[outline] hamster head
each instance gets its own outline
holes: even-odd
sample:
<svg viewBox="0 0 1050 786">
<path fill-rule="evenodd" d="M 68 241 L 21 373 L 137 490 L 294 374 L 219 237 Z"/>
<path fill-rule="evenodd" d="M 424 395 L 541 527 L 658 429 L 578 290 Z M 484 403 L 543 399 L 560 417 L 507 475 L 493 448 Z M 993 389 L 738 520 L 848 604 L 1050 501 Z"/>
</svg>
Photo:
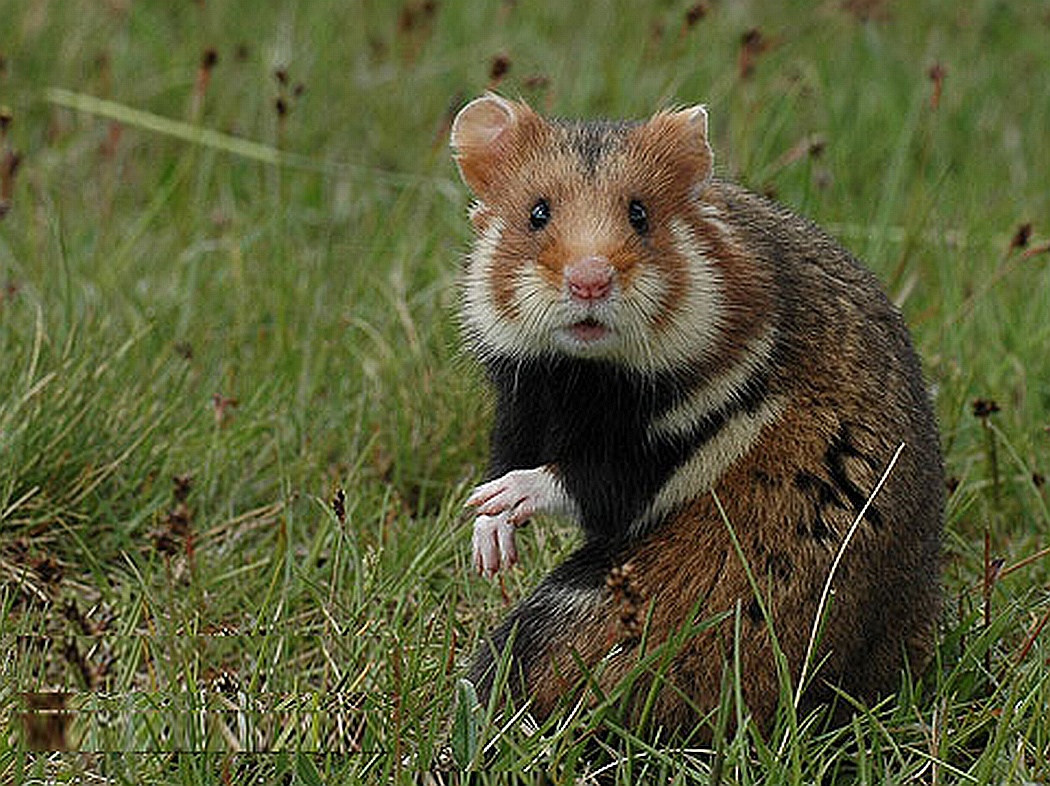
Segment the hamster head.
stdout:
<svg viewBox="0 0 1050 786">
<path fill-rule="evenodd" d="M 460 173 L 476 198 L 469 215 L 477 236 L 463 273 L 461 318 L 468 342 L 482 358 L 564 356 L 605 360 L 643 371 L 659 371 L 702 361 L 718 342 L 726 303 L 717 245 L 717 212 L 703 200 L 711 182 L 713 156 L 707 140 L 707 112 L 702 106 L 658 113 L 645 122 L 569 121 L 544 119 L 525 104 L 488 94 L 467 104 L 456 117 L 451 130 L 451 144 Z"/>
</svg>

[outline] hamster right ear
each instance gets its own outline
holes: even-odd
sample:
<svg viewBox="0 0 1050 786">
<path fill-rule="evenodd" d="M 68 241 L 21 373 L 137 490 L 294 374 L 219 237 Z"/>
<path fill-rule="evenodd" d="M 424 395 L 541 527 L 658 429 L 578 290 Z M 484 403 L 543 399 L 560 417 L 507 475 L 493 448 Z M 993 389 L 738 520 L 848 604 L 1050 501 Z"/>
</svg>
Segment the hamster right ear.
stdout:
<svg viewBox="0 0 1050 786">
<path fill-rule="evenodd" d="M 482 196 L 499 182 L 499 172 L 506 164 L 522 126 L 538 120 L 538 116 L 525 104 L 509 101 L 491 92 L 470 102 L 459 111 L 452 124 L 450 140 L 454 158 L 464 181 L 476 195 Z"/>
<path fill-rule="evenodd" d="M 713 153 L 709 143 L 708 122 L 708 114 L 706 106 L 700 104 L 678 110 L 670 115 L 684 126 L 685 138 L 695 160 L 699 166 L 697 172 L 698 179 L 694 186 L 695 193 L 701 193 L 711 181 L 713 170 Z"/>
</svg>

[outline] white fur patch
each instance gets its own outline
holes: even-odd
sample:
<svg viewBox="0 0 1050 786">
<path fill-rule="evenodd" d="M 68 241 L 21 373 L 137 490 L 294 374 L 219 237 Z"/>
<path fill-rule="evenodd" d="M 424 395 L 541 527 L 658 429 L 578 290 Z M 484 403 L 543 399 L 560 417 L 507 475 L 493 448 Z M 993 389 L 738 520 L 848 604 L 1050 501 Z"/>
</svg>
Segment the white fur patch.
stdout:
<svg viewBox="0 0 1050 786">
<path fill-rule="evenodd" d="M 518 353 L 535 354 L 554 353 L 559 347 L 556 331 L 561 322 L 558 315 L 565 307 L 562 301 L 562 294 L 551 287 L 550 283 L 543 278 L 535 264 L 531 263 L 521 266 L 514 284 L 515 302 L 518 309 L 517 346 Z"/>
<path fill-rule="evenodd" d="M 461 308 L 462 326 L 477 352 L 483 354 L 490 348 L 506 348 L 513 345 L 513 329 L 505 317 L 497 312 L 495 305 L 495 295 L 492 284 L 491 270 L 502 239 L 505 224 L 501 218 L 493 217 L 486 228 L 477 238 L 468 259 L 461 286 L 462 299 Z"/>
<path fill-rule="evenodd" d="M 618 277 L 609 296 L 596 303 L 579 303 L 569 297 L 564 287 L 553 287 L 530 260 L 521 265 L 512 284 L 513 314 L 497 309 L 492 277 L 505 227 L 503 220 L 494 217 L 477 239 L 468 260 L 463 281 L 462 322 L 476 352 L 482 356 L 500 354 L 523 359 L 548 353 L 610 360 L 643 373 L 664 372 L 707 359 L 722 330 L 725 307 L 722 278 L 701 240 L 685 221 L 673 220 L 669 226 L 676 252 L 685 267 L 682 297 L 673 306 L 669 303 L 670 283 L 660 269 L 652 265 L 640 267 L 627 288 Z M 584 321 L 594 321 L 607 328 L 607 335 L 593 341 L 579 341 L 570 328 Z"/>
<path fill-rule="evenodd" d="M 625 315 L 638 317 L 637 321 L 626 320 L 632 340 L 626 343 L 623 360 L 631 366 L 643 371 L 666 371 L 676 369 L 687 363 L 705 359 L 719 336 L 725 307 L 721 275 L 702 247 L 702 242 L 684 221 L 674 220 L 669 225 L 677 253 L 686 261 L 686 282 L 683 299 L 674 306 L 674 312 L 667 314 L 667 283 L 660 278 L 657 270 L 644 271 L 636 279 L 631 292 L 625 294 Z M 666 324 L 658 332 L 653 325 L 662 317 Z"/>
<path fill-rule="evenodd" d="M 566 630 L 566 623 L 577 620 L 595 619 L 600 610 L 604 595 L 604 586 L 590 588 L 564 585 L 551 582 L 547 584 L 535 597 L 536 608 L 543 613 L 546 637 L 553 638 L 568 634 L 571 638 L 572 632 Z M 523 603 L 528 605 L 529 599 Z"/>
<path fill-rule="evenodd" d="M 687 433 L 705 416 L 739 399 L 745 392 L 745 385 L 755 372 L 768 362 L 776 341 L 775 328 L 769 328 L 766 332 L 751 340 L 745 348 L 739 361 L 719 375 L 692 391 L 675 407 L 667 412 L 650 427 L 655 436 L 663 436 Z"/>
<path fill-rule="evenodd" d="M 514 470 L 476 487 L 465 504 L 476 508 L 478 513 L 491 516 L 508 512 L 510 523 L 520 525 L 536 514 L 567 515 L 578 517 L 579 512 L 556 473 L 549 465 L 535 468 Z"/>
<path fill-rule="evenodd" d="M 678 468 L 661 488 L 646 511 L 632 524 L 631 534 L 636 537 L 659 518 L 680 505 L 695 499 L 711 489 L 726 470 L 753 447 L 763 429 L 776 421 L 784 411 L 785 403 L 784 399 L 768 399 L 754 413 L 742 412 L 729 420 L 716 435 L 695 451 L 691 457 Z"/>
<path fill-rule="evenodd" d="M 732 234 L 730 227 L 725 221 L 725 217 L 718 207 L 709 203 L 701 203 L 698 208 L 699 212 L 703 217 L 707 224 L 715 226 L 723 236 L 728 236 Z"/>
</svg>

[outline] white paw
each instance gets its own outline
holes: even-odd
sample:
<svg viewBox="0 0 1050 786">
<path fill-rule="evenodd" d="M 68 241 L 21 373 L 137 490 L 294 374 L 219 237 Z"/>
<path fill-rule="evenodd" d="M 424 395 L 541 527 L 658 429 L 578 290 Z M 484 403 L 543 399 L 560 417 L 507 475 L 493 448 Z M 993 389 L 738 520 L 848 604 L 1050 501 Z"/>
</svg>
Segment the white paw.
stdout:
<svg viewBox="0 0 1050 786">
<path fill-rule="evenodd" d="M 515 524 L 510 522 L 505 512 L 494 516 L 480 515 L 475 519 L 472 542 L 474 566 L 478 573 L 490 578 L 502 569 L 508 569 L 518 562 L 518 556 L 515 539 Z"/>
<path fill-rule="evenodd" d="M 524 524 L 536 513 L 565 513 L 573 511 L 572 503 L 551 468 L 545 466 L 527 470 L 515 470 L 475 488 L 465 504 L 477 509 L 473 538 L 473 561 L 478 572 L 491 577 L 501 570 L 516 564 L 518 558 L 513 529 Z"/>
<path fill-rule="evenodd" d="M 476 487 L 465 505 L 476 507 L 479 514 L 492 516 L 503 513 L 507 513 L 509 522 L 513 524 L 522 524 L 537 513 L 566 513 L 571 509 L 571 501 L 552 470 L 547 466 L 526 470 L 514 470 L 500 477 Z"/>
</svg>

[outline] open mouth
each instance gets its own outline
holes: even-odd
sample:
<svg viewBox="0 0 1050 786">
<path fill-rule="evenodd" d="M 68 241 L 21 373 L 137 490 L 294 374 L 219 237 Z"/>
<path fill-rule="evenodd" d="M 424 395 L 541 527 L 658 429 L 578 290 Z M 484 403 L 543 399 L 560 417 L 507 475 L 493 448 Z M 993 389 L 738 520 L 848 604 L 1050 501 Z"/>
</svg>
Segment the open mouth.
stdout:
<svg viewBox="0 0 1050 786">
<path fill-rule="evenodd" d="M 611 331 L 608 327 L 597 320 L 592 318 L 588 318 L 574 323 L 567 328 L 567 332 L 575 339 L 583 343 L 591 343 L 602 339 L 609 335 Z"/>
</svg>

